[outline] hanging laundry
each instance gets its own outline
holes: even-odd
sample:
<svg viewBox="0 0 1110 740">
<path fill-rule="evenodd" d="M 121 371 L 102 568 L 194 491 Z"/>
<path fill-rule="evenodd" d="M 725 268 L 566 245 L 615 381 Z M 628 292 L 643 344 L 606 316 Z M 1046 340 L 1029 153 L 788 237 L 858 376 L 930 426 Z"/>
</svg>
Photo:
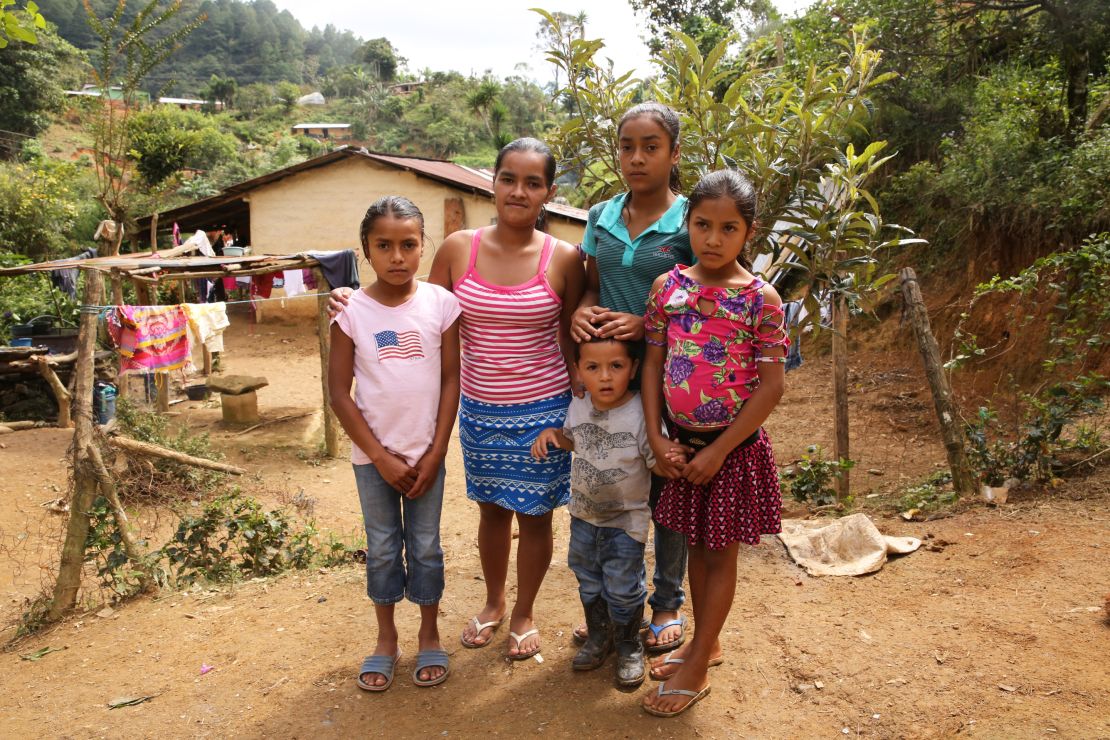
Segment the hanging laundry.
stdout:
<svg viewBox="0 0 1110 740">
<path fill-rule="evenodd" d="M 285 270 L 283 274 L 284 286 L 283 286 L 286 297 L 292 297 L 306 293 L 306 287 L 304 282 L 302 269 L 294 269 L 292 270 Z"/>
<path fill-rule="evenodd" d="M 77 298 L 77 280 L 78 272 L 77 268 L 66 268 L 51 271 L 50 276 L 51 283 L 54 287 L 75 299 Z M 97 250 L 94 246 L 83 251 L 73 257 L 71 261 L 78 261 L 97 257 Z"/>
<path fill-rule="evenodd" d="M 305 253 L 319 262 L 322 271 L 331 288 L 340 287 L 349 287 L 357 290 L 360 286 L 358 271 L 357 257 L 353 249 L 335 251 L 310 251 Z"/>
<path fill-rule="evenodd" d="M 258 298 L 269 298 L 272 292 L 274 279 L 277 273 L 269 273 L 265 274 L 251 276 L 250 291 L 250 296 L 252 300 Z"/>
<path fill-rule="evenodd" d="M 237 288 L 236 279 L 235 277 L 222 277 L 222 285 L 225 292 L 233 291 Z"/>
<path fill-rule="evenodd" d="M 202 255 L 213 258 L 216 254 L 206 234 L 203 230 L 198 230 L 184 242 L 183 246 L 194 246 Z"/>
<path fill-rule="evenodd" d="M 783 304 L 782 308 L 784 315 L 785 328 L 789 336 L 793 337 L 788 352 L 785 365 L 785 371 L 788 372 L 798 368 L 804 363 L 801 353 L 801 332 L 794 331 L 806 314 L 801 299 Z"/>
<path fill-rule="evenodd" d="M 188 321 L 190 345 L 194 348 L 204 345 L 211 353 L 222 352 L 224 348 L 223 339 L 223 332 L 229 325 L 225 302 L 217 303 L 193 304 L 183 304 L 182 306 Z"/>
<path fill-rule="evenodd" d="M 175 306 L 117 306 L 109 315 L 108 330 L 119 349 L 121 360 L 119 373 L 162 371 L 182 369 L 189 361 L 189 346 L 187 332 L 187 317 L 181 305 Z"/>
<path fill-rule="evenodd" d="M 313 270 L 306 268 L 302 268 L 302 281 L 307 290 L 317 291 L 318 287 L 315 274 Z"/>
</svg>

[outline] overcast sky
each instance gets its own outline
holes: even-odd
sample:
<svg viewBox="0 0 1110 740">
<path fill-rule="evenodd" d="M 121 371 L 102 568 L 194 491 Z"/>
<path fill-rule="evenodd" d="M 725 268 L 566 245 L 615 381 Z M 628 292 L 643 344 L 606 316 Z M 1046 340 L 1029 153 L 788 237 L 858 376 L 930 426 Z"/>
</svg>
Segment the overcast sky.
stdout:
<svg viewBox="0 0 1110 740">
<path fill-rule="evenodd" d="M 605 39 L 606 47 L 601 54 L 613 59 L 618 72 L 633 68 L 642 74 L 649 70 L 647 49 L 641 39 L 643 26 L 626 0 L 491 0 L 481 3 L 462 0 L 420 0 L 368 3 L 363 0 L 274 0 L 279 8 L 288 10 L 307 28 L 331 24 L 341 29 L 347 29 L 366 39 L 386 36 L 408 61 L 408 70 L 417 71 L 427 67 L 436 70 L 454 69 L 465 74 L 482 74 L 489 68 L 498 78 L 521 72 L 544 83 L 552 78 L 551 68 L 537 48 L 536 32 L 541 18 L 528 8 L 535 7 L 575 14 L 584 10 L 587 14 L 587 37 Z M 810 0 L 775 0 L 782 12 L 789 14 L 810 4 Z M 517 70 L 518 64 L 528 64 L 528 70 Z"/>
</svg>

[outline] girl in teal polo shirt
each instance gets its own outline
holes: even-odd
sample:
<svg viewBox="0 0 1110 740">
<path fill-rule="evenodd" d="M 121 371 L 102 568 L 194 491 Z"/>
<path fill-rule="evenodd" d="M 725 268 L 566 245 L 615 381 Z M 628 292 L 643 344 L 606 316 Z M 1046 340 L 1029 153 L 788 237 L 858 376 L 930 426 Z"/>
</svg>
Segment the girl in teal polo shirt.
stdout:
<svg viewBox="0 0 1110 740">
<path fill-rule="evenodd" d="M 582 246 L 587 256 L 587 281 L 585 293 L 572 319 L 571 334 L 579 343 L 597 335 L 636 343 L 643 356 L 644 323 L 643 316 L 653 281 L 679 264 L 692 266 L 694 259 L 685 222 L 685 197 L 679 193 L 680 120 L 674 111 L 658 102 L 646 102 L 628 110 L 618 124 L 618 141 L 621 172 L 629 191 L 591 207 Z M 665 652 L 679 647 L 685 641 L 686 617 L 679 612 L 685 597 L 682 585 L 686 567 L 686 542 L 683 536 L 655 524 L 654 540 L 656 564 L 653 576 L 654 590 L 649 600 L 653 614 L 645 645 L 648 652 Z M 654 510 L 664 478 L 653 476 L 649 503 Z M 585 624 L 574 630 L 579 642 L 586 638 Z M 675 474 L 663 456 L 657 456 L 666 472 Z"/>
</svg>

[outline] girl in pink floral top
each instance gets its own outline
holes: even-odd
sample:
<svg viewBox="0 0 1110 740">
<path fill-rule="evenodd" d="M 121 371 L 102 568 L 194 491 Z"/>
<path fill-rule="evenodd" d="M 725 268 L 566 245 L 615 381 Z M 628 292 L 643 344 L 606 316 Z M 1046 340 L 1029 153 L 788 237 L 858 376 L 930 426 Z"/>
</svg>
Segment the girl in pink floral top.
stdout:
<svg viewBox="0 0 1110 740">
<path fill-rule="evenodd" d="M 646 712 L 673 717 L 709 694 L 708 667 L 722 662 L 719 634 L 731 607 L 736 587 L 736 564 L 740 542 L 758 544 L 761 535 L 779 533 L 781 500 L 777 470 L 769 438 L 761 427 L 783 393 L 786 337 L 780 299 L 775 290 L 750 272 L 743 253 L 754 224 L 756 203 L 754 186 L 735 171 L 712 172 L 699 182 L 688 199 L 687 224 L 697 263 L 691 267 L 679 266 L 655 280 L 645 316 L 647 350 L 643 365 L 643 399 L 649 442 L 669 479 L 653 512 L 656 522 L 686 536 L 689 549 L 689 579 L 697 626 L 693 640 L 652 665 L 652 676 L 664 682 L 643 700 Z M 669 429 L 693 456 L 685 463 L 667 456 L 673 442 L 661 434 L 664 408 Z"/>
</svg>

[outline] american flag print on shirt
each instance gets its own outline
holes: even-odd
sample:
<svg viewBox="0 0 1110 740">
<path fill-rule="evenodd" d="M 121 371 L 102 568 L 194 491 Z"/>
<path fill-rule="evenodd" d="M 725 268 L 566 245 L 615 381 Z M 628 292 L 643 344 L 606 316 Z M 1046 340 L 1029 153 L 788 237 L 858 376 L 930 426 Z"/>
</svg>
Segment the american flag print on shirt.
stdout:
<svg viewBox="0 0 1110 740">
<path fill-rule="evenodd" d="M 422 348 L 419 331 L 407 331 L 399 332 L 388 330 L 374 333 L 374 337 L 377 348 L 379 362 L 390 359 L 412 359 L 423 358 Z"/>
</svg>

